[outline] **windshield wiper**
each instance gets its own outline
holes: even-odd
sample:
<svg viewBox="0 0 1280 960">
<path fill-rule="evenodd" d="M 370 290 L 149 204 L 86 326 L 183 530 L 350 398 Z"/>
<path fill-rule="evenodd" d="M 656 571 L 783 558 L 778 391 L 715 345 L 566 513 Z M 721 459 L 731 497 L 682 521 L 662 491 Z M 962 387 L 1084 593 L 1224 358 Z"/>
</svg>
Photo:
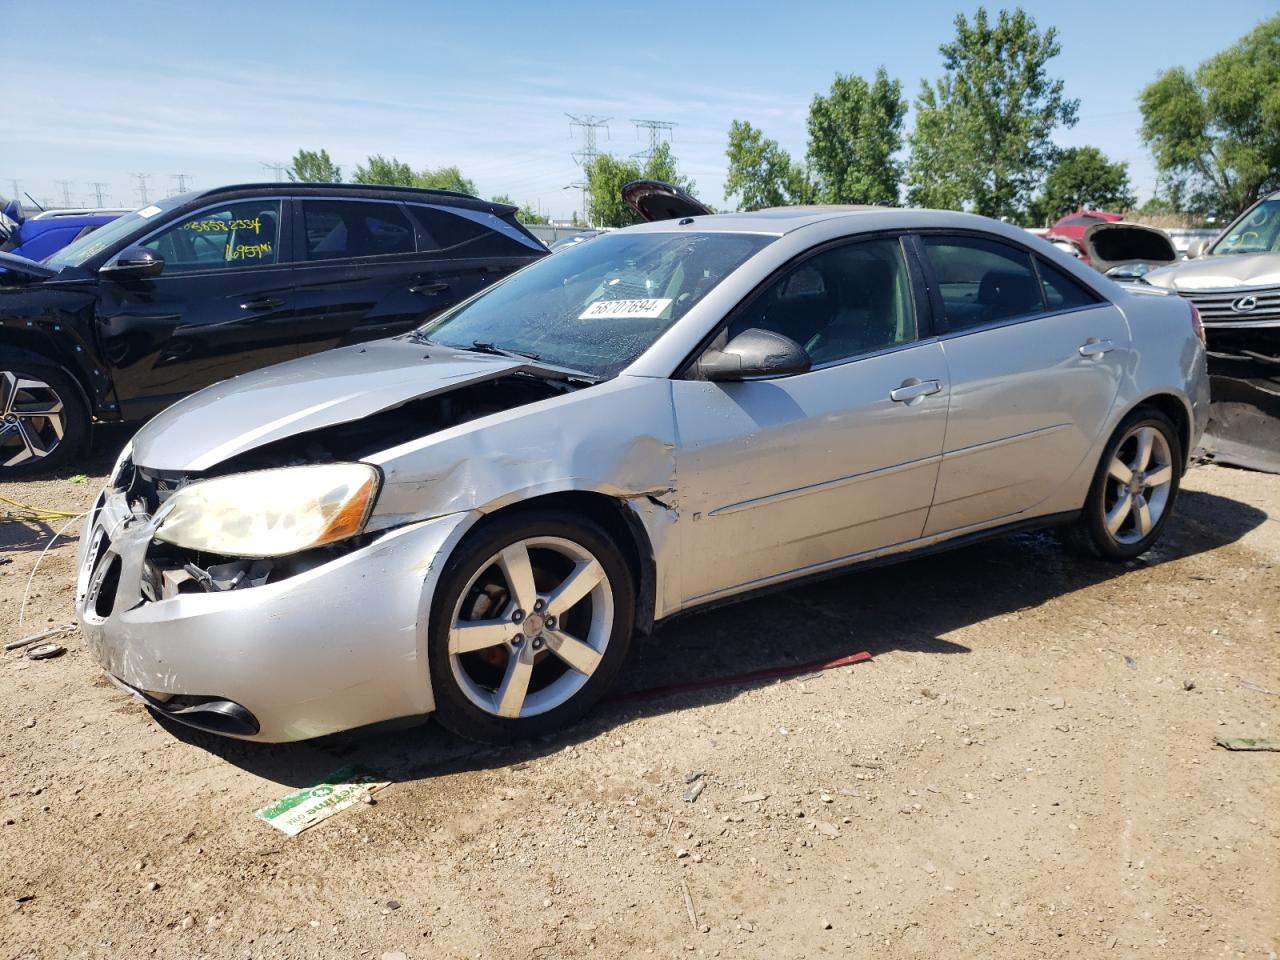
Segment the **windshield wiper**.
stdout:
<svg viewBox="0 0 1280 960">
<path fill-rule="evenodd" d="M 460 348 L 468 351 L 501 356 L 518 357 L 537 361 L 541 359 L 539 355 L 529 352 L 520 351 L 507 348 L 501 348 L 490 342 L 475 340 L 469 348 Z"/>
</svg>

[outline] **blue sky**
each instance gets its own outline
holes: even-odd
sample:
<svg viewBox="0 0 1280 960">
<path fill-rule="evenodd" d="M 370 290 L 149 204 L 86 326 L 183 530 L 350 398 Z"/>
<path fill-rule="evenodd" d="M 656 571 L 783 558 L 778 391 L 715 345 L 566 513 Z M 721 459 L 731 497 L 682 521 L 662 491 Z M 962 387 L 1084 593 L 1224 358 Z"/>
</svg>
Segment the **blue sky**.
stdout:
<svg viewBox="0 0 1280 960">
<path fill-rule="evenodd" d="M 136 206 L 139 198 L 130 172 L 147 172 L 151 197 L 172 192 L 179 172 L 197 187 L 275 178 L 262 162 L 287 162 L 298 147 L 325 147 L 348 174 L 369 153 L 393 154 L 417 167 L 457 164 L 485 196 L 503 192 L 562 217 L 579 207 L 580 193 L 563 189 L 579 174 L 570 155 L 577 145 L 565 112 L 612 117 L 600 148 L 625 155 L 644 148 L 632 118 L 673 121 L 673 151 L 705 200 L 722 206 L 726 132 L 732 118 L 748 119 L 798 156 L 804 153 L 807 104 L 838 72 L 870 75 L 882 62 L 913 99 L 922 79 L 940 74 L 939 45 L 953 35 L 952 19 L 977 5 L 947 0 L 765 4 L 703 2 L 631 4 L 474 2 L 469 4 L 290 2 L 169 3 L 119 0 L 51 5 L 0 0 L 0 20 L 8 37 L 4 96 L 0 98 L 0 194 L 10 195 L 14 178 L 31 195 L 61 200 L 66 179 L 73 204 L 91 198 L 91 181 L 105 181 L 110 204 Z M 1092 144 L 1128 164 L 1143 200 L 1154 187 L 1154 170 L 1138 138 L 1137 94 L 1160 70 L 1173 65 L 1195 66 L 1275 12 L 1275 0 L 1128 0 L 1023 3 L 1042 27 L 1057 27 L 1064 52 L 1050 66 L 1081 104 L 1079 125 L 1057 136 L 1062 145 Z"/>
</svg>

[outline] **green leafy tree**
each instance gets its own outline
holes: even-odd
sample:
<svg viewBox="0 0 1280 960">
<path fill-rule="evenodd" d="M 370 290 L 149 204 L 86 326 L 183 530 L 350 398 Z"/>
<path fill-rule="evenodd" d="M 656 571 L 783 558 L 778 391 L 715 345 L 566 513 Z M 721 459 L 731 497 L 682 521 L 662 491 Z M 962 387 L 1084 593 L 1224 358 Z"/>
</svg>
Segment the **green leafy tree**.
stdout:
<svg viewBox="0 0 1280 960">
<path fill-rule="evenodd" d="M 378 154 L 369 156 L 366 165 L 357 165 L 353 178 L 355 183 L 412 187 L 416 185 L 414 172 L 408 164 L 400 161 L 394 157 L 386 157 Z"/>
<path fill-rule="evenodd" d="M 526 224 L 542 224 L 549 223 L 549 219 L 528 204 L 518 205 L 509 195 L 499 194 L 492 198 L 493 202 L 505 204 L 518 207 L 516 214 L 518 222 Z"/>
<path fill-rule="evenodd" d="M 816 95 L 811 103 L 808 120 L 807 169 L 814 182 L 815 199 L 821 203 L 858 203 L 892 205 L 898 204 L 902 165 L 895 158 L 902 145 L 902 128 L 908 105 L 903 97 L 900 82 L 889 79 L 884 67 L 879 67 L 871 83 L 862 77 L 837 75 L 827 96 Z"/>
<path fill-rule="evenodd" d="M 425 168 L 414 175 L 414 181 L 412 185 L 416 187 L 449 190 L 475 196 L 477 192 L 475 184 L 472 180 L 464 177 L 457 166 L 445 166 L 435 169 Z"/>
<path fill-rule="evenodd" d="M 312 151 L 301 149 L 294 156 L 288 174 L 291 181 L 300 182 L 323 182 L 332 183 L 341 182 L 341 168 L 333 163 L 326 150 Z"/>
<path fill-rule="evenodd" d="M 1141 137 L 1152 151 L 1159 173 L 1182 189 L 1192 208 L 1211 209 L 1228 218 L 1243 210 L 1263 191 L 1280 186 L 1280 14 L 1264 21 L 1238 42 L 1201 64 L 1193 74 L 1180 66 L 1166 71 L 1142 91 L 1139 101 L 1142 116 Z"/>
<path fill-rule="evenodd" d="M 811 192 L 803 170 L 775 140 L 765 137 L 761 130 L 742 120 L 733 120 L 730 127 L 726 152 L 729 169 L 725 184 L 725 200 L 737 198 L 737 210 L 750 211 L 769 207 L 808 202 Z"/>
<path fill-rule="evenodd" d="M 1056 153 L 1050 136 L 1056 127 L 1075 125 L 1079 101 L 1066 98 L 1062 81 L 1048 76 L 1047 65 L 1060 51 L 1056 29 L 1040 30 L 1023 9 L 1001 10 L 993 24 L 981 6 L 970 21 L 962 14 L 955 19 L 956 39 L 940 46 L 946 73 L 933 84 L 925 82 L 916 103 L 916 127 L 909 138 L 911 147 L 907 176 L 910 202 L 917 205 L 969 209 L 982 215 L 1015 219 L 1021 216 Z"/>
<path fill-rule="evenodd" d="M 621 197 L 621 189 L 626 183 L 641 179 L 661 180 L 693 193 L 696 184 L 680 175 L 668 144 L 662 142 L 642 166 L 634 159 L 617 157 L 610 154 L 599 154 L 585 169 L 588 197 L 587 219 L 594 226 L 620 227 L 636 223 L 640 220 Z"/>
<path fill-rule="evenodd" d="M 1034 223 L 1047 225 L 1066 213 L 1086 207 L 1123 212 L 1137 203 L 1128 176 L 1128 165 L 1123 162 L 1112 162 L 1095 146 L 1061 149 L 1046 176 L 1040 195 L 1030 204 L 1027 217 Z"/>
</svg>

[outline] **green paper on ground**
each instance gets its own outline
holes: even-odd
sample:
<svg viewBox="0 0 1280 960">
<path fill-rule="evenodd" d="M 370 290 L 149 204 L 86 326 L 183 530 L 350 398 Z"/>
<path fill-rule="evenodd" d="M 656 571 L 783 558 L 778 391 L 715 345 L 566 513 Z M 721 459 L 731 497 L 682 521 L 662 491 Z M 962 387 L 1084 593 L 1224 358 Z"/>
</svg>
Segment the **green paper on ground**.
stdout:
<svg viewBox="0 0 1280 960">
<path fill-rule="evenodd" d="M 1215 743 L 1229 750 L 1244 751 L 1280 751 L 1280 739 L 1274 738 L 1250 738 L 1222 737 L 1215 737 Z"/>
<path fill-rule="evenodd" d="M 348 766 L 333 772 L 320 783 L 294 792 L 255 812 L 255 816 L 290 836 L 294 836 L 358 802 L 366 796 L 390 783 L 367 769 L 357 766 Z"/>
</svg>

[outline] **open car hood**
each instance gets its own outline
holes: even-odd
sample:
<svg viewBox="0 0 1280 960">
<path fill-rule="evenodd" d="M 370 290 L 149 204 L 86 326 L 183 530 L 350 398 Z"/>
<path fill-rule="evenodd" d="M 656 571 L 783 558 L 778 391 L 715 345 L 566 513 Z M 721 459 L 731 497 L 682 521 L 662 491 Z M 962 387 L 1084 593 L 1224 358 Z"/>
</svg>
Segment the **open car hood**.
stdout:
<svg viewBox="0 0 1280 960">
<path fill-rule="evenodd" d="M 46 279 L 55 276 L 58 272 L 21 256 L 0 252 L 0 268 L 6 271 L 25 275 L 35 279 Z"/>
<path fill-rule="evenodd" d="M 625 184 L 621 189 L 621 196 L 631 209 L 644 220 L 650 222 L 713 214 L 712 210 L 680 188 L 664 182 L 652 180 L 640 180 Z"/>
<path fill-rule="evenodd" d="M 133 463 L 154 471 L 201 472 L 241 453 L 293 435 L 358 420 L 414 400 L 502 376 L 533 363 L 397 338 L 332 350 L 247 373 L 208 387 L 173 405 L 148 422 L 133 438 Z"/>
<path fill-rule="evenodd" d="M 1171 264 L 1178 260 L 1179 256 L 1168 234 L 1161 229 L 1117 220 L 1117 222 L 1101 222 L 1088 227 L 1083 233 L 1083 241 L 1087 257 L 1095 268 L 1103 272 L 1120 265 L 1141 263 L 1155 266 Z"/>
</svg>

